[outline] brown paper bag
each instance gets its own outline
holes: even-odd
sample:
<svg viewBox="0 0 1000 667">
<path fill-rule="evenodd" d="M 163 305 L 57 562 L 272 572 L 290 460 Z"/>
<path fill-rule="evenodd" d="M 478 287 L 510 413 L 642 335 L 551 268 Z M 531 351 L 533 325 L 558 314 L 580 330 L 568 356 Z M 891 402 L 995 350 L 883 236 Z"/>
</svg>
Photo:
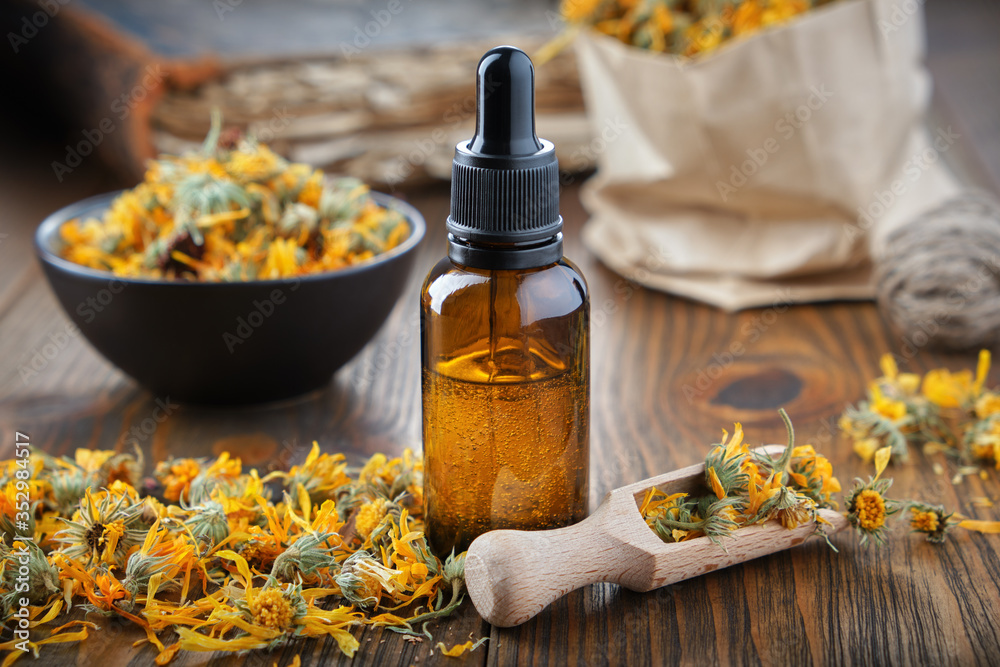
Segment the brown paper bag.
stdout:
<svg viewBox="0 0 1000 667">
<path fill-rule="evenodd" d="M 595 135 L 593 148 L 598 154 L 599 171 L 584 188 L 584 202 L 592 216 L 583 233 L 588 248 L 613 269 L 635 281 L 732 310 L 787 302 L 871 298 L 870 261 L 886 231 L 958 190 L 939 159 L 928 159 L 935 142 L 956 141 L 950 129 L 939 127 L 933 136 L 922 124 L 930 93 L 930 78 L 921 63 L 924 51 L 922 17 L 918 0 L 845 0 L 820 7 L 790 23 L 726 45 L 712 55 L 694 61 L 636 49 L 597 32 L 583 34 L 576 40 L 584 92 Z"/>
</svg>

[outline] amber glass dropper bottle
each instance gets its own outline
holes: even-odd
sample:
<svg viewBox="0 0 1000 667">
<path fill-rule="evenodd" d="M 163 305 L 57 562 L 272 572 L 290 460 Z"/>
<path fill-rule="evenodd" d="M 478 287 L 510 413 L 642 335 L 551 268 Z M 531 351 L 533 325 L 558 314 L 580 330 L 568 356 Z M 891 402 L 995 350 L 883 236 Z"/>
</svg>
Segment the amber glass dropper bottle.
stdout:
<svg viewBox="0 0 1000 667">
<path fill-rule="evenodd" d="M 438 554 L 464 551 L 479 534 L 496 528 L 545 529 L 568 525 L 586 517 L 588 498 L 589 438 L 589 305 L 587 285 L 579 270 L 563 257 L 557 161 L 552 143 L 537 138 L 534 123 L 534 73 L 530 59 L 519 49 L 503 46 L 488 51 L 480 61 L 477 74 L 477 119 L 475 136 L 457 146 L 453 167 L 451 213 L 447 220 L 448 255 L 429 272 L 421 294 L 425 510 L 429 540 Z"/>
</svg>

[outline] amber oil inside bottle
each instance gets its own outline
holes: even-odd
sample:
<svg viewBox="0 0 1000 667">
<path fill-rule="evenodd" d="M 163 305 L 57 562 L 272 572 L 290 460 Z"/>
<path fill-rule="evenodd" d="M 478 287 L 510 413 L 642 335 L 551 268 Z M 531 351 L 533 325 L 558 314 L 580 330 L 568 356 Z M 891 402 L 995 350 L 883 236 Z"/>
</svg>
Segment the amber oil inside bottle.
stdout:
<svg viewBox="0 0 1000 667">
<path fill-rule="evenodd" d="M 589 309 L 586 285 L 577 268 L 566 260 L 531 270 L 484 270 L 461 266 L 445 258 L 429 274 L 422 293 L 423 428 L 425 465 L 425 506 L 428 535 L 437 554 L 464 551 L 476 536 L 497 528 L 533 530 L 565 526 L 585 518 L 588 500 L 589 370 Z"/>
</svg>

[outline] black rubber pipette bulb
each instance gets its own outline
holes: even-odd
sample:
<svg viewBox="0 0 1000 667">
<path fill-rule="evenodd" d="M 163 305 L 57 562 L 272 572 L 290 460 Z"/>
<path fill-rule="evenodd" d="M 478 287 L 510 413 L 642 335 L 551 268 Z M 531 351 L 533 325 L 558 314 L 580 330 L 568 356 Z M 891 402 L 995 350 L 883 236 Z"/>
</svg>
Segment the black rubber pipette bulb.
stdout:
<svg viewBox="0 0 1000 667">
<path fill-rule="evenodd" d="M 522 51 L 513 47 L 503 46 L 489 50 L 480 61 L 477 72 L 477 110 L 476 131 L 469 145 L 470 151 L 475 154 L 502 156 L 520 156 L 533 154 L 544 148 L 535 133 L 534 112 L 534 71 L 529 57 Z"/>
</svg>

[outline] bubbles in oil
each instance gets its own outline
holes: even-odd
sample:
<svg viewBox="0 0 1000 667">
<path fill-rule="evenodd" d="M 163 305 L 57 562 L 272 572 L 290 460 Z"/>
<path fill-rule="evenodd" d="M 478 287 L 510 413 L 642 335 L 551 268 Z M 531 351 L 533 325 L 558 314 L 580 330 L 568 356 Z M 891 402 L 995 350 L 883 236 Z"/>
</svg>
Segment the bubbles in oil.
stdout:
<svg viewBox="0 0 1000 667">
<path fill-rule="evenodd" d="M 583 367 L 557 369 L 556 374 L 540 379 L 520 377 L 521 381 L 481 382 L 457 379 L 430 369 L 424 369 L 425 500 L 427 505 L 429 535 L 435 548 L 463 550 L 479 534 L 496 528 L 543 529 L 569 525 L 586 515 L 588 455 L 588 386 Z M 461 358 L 450 363 L 453 371 L 455 365 L 480 366 L 477 359 Z"/>
</svg>

